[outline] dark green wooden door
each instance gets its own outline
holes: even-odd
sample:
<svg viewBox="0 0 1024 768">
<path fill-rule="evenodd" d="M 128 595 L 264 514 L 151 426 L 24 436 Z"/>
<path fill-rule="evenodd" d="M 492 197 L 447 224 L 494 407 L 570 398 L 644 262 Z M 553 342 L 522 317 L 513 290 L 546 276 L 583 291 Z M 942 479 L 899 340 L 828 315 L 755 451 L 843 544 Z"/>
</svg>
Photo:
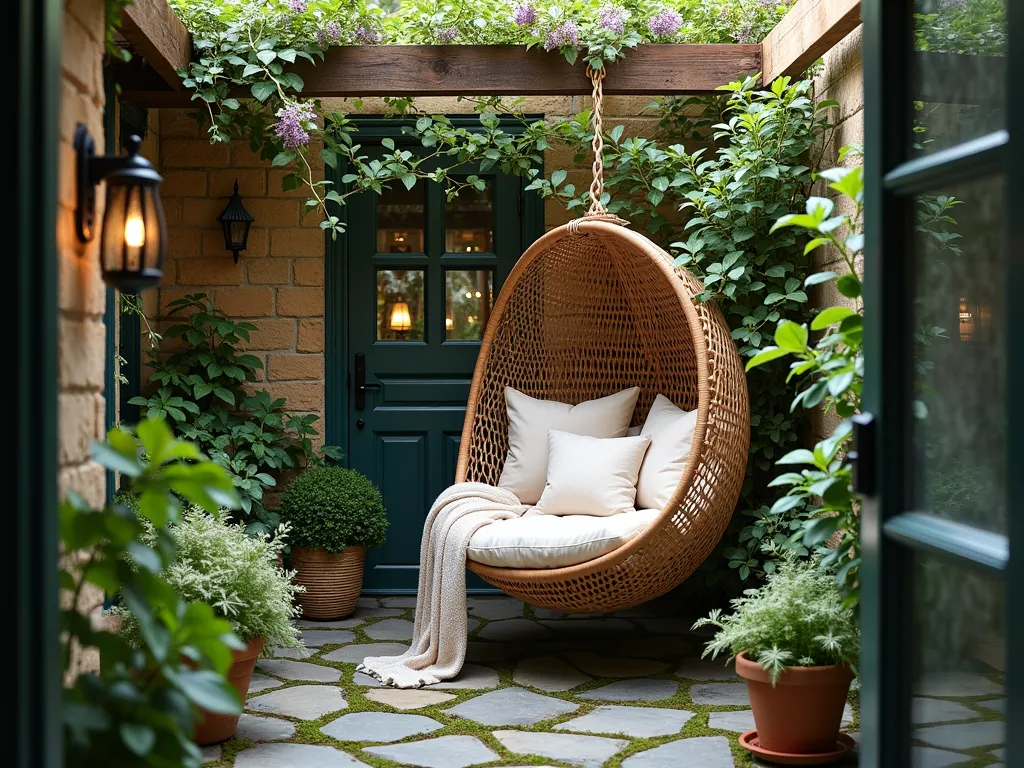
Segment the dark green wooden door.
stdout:
<svg viewBox="0 0 1024 768">
<path fill-rule="evenodd" d="M 871 416 L 859 429 L 859 486 L 863 494 L 861 764 L 867 768 L 920 768 L 943 765 L 1024 765 L 1024 673 L 1021 666 L 1024 632 L 1024 460 L 1020 444 L 1024 423 L 1019 396 L 1024 368 L 1016 338 L 1024 319 L 1024 251 L 1021 244 L 1024 113 L 1018 94 L 1024 67 L 1024 4 L 1007 0 L 864 0 L 864 59 L 866 88 L 865 409 Z"/>
<path fill-rule="evenodd" d="M 382 491 L 390 522 L 386 546 L 369 552 L 364 588 L 371 591 L 397 592 L 416 591 L 420 541 L 424 519 L 434 498 L 453 481 L 467 399 L 481 337 L 497 292 L 525 247 L 520 178 L 491 173 L 480 175 L 482 189 L 470 187 L 448 202 L 442 184 L 419 182 L 409 191 L 400 184 L 382 194 L 359 195 L 348 207 L 347 292 L 349 398 L 347 404 L 349 465 L 365 473 Z M 478 169 L 469 166 L 460 169 L 460 181 Z"/>
</svg>

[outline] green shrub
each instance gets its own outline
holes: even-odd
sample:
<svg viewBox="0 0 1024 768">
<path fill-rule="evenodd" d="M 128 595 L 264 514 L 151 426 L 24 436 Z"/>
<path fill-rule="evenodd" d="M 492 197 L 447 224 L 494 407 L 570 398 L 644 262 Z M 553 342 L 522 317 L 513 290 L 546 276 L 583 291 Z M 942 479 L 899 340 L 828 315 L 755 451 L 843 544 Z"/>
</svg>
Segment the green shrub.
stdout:
<svg viewBox="0 0 1024 768">
<path fill-rule="evenodd" d="M 348 546 L 379 546 L 383 544 L 388 523 L 380 492 L 365 476 L 355 470 L 338 467 L 319 467 L 301 474 L 283 494 L 279 509 L 280 516 L 291 525 L 291 542 L 293 546 L 316 548 L 335 553 Z"/>
<path fill-rule="evenodd" d="M 293 573 L 278 568 L 278 557 L 288 536 L 288 525 L 281 525 L 273 535 L 248 536 L 243 525 L 231 523 L 225 514 L 216 518 L 196 506 L 184 512 L 181 522 L 169 527 L 168 532 L 177 549 L 175 557 L 161 575 L 183 600 L 208 604 L 217 616 L 227 619 L 238 636 L 245 642 L 262 635 L 268 650 L 273 647 L 302 647 L 291 619 L 300 613 L 293 596 L 303 588 L 292 583 Z M 138 637 L 138 626 L 133 615 L 121 607 L 116 610 L 124 618 L 124 631 L 130 639 Z M 155 541 L 155 528 L 148 526 L 147 537 Z M 118 498 L 131 499 L 130 493 Z"/>
<path fill-rule="evenodd" d="M 859 654 L 859 637 L 854 614 L 844 603 L 844 597 L 832 574 L 822 569 L 814 562 L 790 560 L 782 563 L 760 588 L 746 591 L 745 596 L 731 601 L 734 612 L 724 616 L 717 608 L 707 617 L 696 622 L 693 628 L 708 625 L 720 628 L 713 640 L 709 641 L 703 655 L 715 658 L 719 653 L 728 652 L 730 660 L 743 651 L 769 672 L 773 686 L 788 666 L 816 666 L 848 664 L 855 668 Z"/>
</svg>

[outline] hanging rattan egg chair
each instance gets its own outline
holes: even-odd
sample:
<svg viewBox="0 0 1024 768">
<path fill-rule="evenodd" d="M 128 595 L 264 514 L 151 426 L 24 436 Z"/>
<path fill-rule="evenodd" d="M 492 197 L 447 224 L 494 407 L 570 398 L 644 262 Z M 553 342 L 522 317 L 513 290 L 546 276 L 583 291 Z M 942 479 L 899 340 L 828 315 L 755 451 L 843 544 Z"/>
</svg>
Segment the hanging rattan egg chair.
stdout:
<svg viewBox="0 0 1024 768">
<path fill-rule="evenodd" d="M 694 300 L 703 284 L 683 268 L 673 269 L 671 256 L 645 237 L 622 226 L 625 222 L 607 214 L 600 203 L 602 187 L 600 106 L 602 74 L 593 74 L 595 99 L 594 180 L 588 214 L 543 236 L 525 252 L 508 278 L 493 308 L 475 369 L 459 453 L 456 482 L 475 481 L 496 485 L 508 450 L 505 386 L 512 387 L 533 397 L 571 403 L 602 397 L 635 385 L 641 389 L 632 424 L 641 425 L 655 397 L 661 393 L 682 408 L 699 412 L 689 460 L 672 498 L 655 521 L 620 548 L 591 561 L 568 567 L 534 570 L 493 567 L 469 560 L 467 566 L 495 587 L 534 606 L 571 612 L 608 612 L 630 608 L 665 593 L 686 579 L 712 552 L 731 519 L 747 466 L 750 428 L 749 405 L 743 367 L 725 320 L 714 304 Z"/>
</svg>

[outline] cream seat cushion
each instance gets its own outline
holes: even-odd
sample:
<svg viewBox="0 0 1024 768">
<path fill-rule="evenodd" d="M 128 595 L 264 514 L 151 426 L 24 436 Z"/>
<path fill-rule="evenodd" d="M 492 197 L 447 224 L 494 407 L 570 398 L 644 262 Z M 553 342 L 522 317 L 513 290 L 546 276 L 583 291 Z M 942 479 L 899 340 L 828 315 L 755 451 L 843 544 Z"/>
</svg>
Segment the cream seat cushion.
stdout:
<svg viewBox="0 0 1024 768">
<path fill-rule="evenodd" d="M 640 470 L 637 484 L 636 503 L 638 507 L 664 509 L 681 480 L 691 450 L 699 411 L 686 411 L 676 406 L 667 398 L 659 394 L 652 405 L 640 433 L 651 441 Z"/>
<path fill-rule="evenodd" d="M 536 504 L 545 488 L 548 460 L 548 430 L 555 430 L 594 437 L 608 438 L 625 436 L 630 423 L 639 393 L 639 387 L 633 387 L 605 397 L 575 405 L 533 398 L 510 387 L 505 387 L 505 396 L 508 414 L 508 434 L 509 450 L 497 485 L 515 494 L 523 504 L 531 505 Z"/>
<path fill-rule="evenodd" d="M 562 516 L 528 513 L 522 517 L 493 522 L 478 529 L 471 538 L 467 552 L 468 559 L 490 566 L 532 569 L 546 569 L 570 566 L 586 562 L 617 549 L 643 530 L 659 516 L 660 510 L 642 509 L 609 516 L 572 515 Z"/>
<path fill-rule="evenodd" d="M 549 430 L 548 466 L 546 486 L 536 506 L 537 513 L 552 515 L 568 515 L 581 514 L 604 516 L 633 511 L 637 490 L 638 475 L 651 439 L 645 436 L 613 438 L 598 438 L 554 430 Z"/>
</svg>

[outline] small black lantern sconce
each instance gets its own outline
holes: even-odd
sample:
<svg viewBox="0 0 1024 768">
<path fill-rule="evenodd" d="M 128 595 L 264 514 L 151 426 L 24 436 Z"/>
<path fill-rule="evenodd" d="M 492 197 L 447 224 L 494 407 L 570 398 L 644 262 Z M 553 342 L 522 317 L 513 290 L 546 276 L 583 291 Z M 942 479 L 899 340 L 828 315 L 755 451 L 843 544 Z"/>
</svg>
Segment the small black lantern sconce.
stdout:
<svg viewBox="0 0 1024 768">
<path fill-rule="evenodd" d="M 234 190 L 224 211 L 217 217 L 223 228 L 226 249 L 232 251 L 234 260 L 237 265 L 239 258 L 239 252 L 246 249 L 249 231 L 254 218 L 243 206 L 239 192 L 237 178 L 234 184 Z"/>
<path fill-rule="evenodd" d="M 157 285 L 162 278 L 166 249 L 166 224 L 158 188 L 163 179 L 148 160 L 140 155 L 141 138 L 135 134 L 128 139 L 128 154 L 97 156 L 95 142 L 84 125 L 78 124 L 73 142 L 77 157 L 77 205 L 75 214 L 77 234 L 81 242 L 90 242 L 95 238 L 96 184 L 106 181 L 106 203 L 103 218 L 100 255 L 103 280 L 123 293 L 134 294 Z"/>
</svg>

